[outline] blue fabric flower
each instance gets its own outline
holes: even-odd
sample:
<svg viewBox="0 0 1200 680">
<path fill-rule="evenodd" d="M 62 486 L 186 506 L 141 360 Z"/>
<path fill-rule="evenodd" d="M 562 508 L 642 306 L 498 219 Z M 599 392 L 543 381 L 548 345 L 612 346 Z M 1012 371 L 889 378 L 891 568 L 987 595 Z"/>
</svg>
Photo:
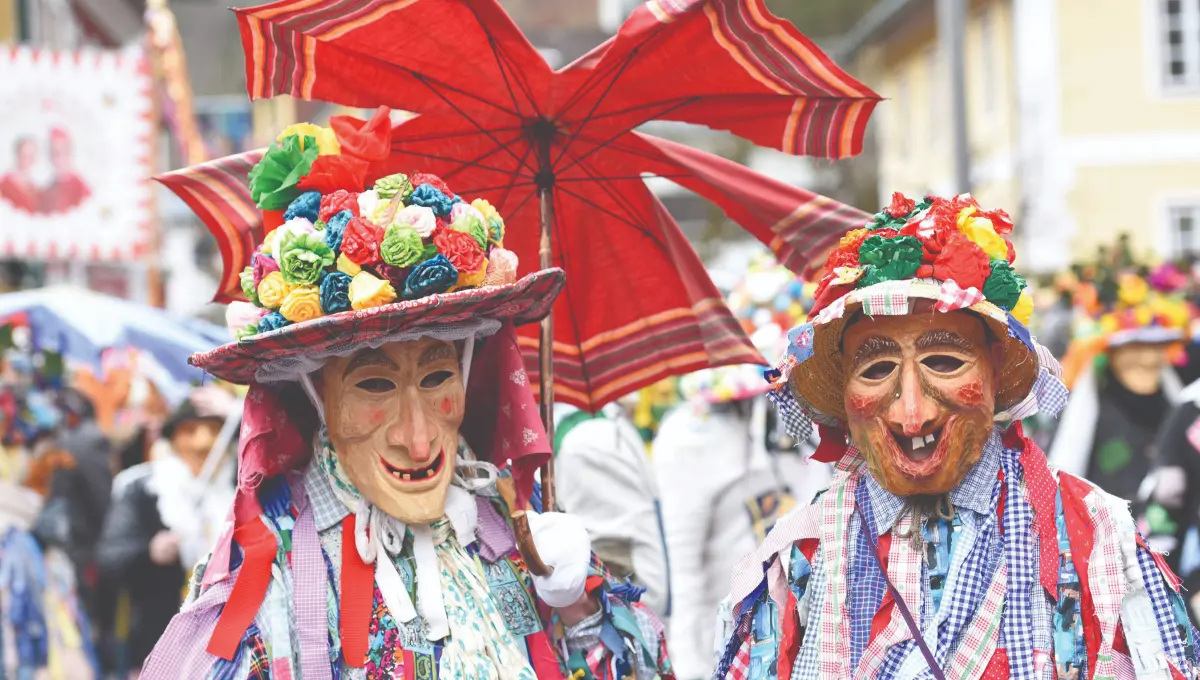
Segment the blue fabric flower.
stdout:
<svg viewBox="0 0 1200 680">
<path fill-rule="evenodd" d="M 260 334 L 280 329 L 291 323 L 280 313 L 276 311 L 263 316 L 258 323 L 258 331 Z"/>
<path fill-rule="evenodd" d="M 320 285 L 320 299 L 322 310 L 326 315 L 351 310 L 351 304 L 348 293 L 349 286 L 353 277 L 343 272 L 336 271 L 326 274 Z"/>
<path fill-rule="evenodd" d="M 404 299 L 417 299 L 433 294 L 445 292 L 457 283 L 458 272 L 451 262 L 444 255 L 440 254 L 415 266 L 409 275 L 405 283 L 403 294 Z"/>
<path fill-rule="evenodd" d="M 326 224 L 324 232 L 326 244 L 335 251 L 335 255 L 340 255 L 343 236 L 347 225 L 354 216 L 350 210 L 342 210 L 330 218 Z"/>
<path fill-rule="evenodd" d="M 429 208 L 439 217 L 448 217 L 454 204 L 453 200 L 441 191 L 430 184 L 421 184 L 414 189 L 408 200 L 408 205 L 416 205 Z"/>
<path fill-rule="evenodd" d="M 320 192 L 316 191 L 309 191 L 303 193 L 292 201 L 289 205 L 284 215 L 285 222 L 294 218 L 299 217 L 307 219 L 314 224 L 318 221 L 321 198 Z"/>
</svg>

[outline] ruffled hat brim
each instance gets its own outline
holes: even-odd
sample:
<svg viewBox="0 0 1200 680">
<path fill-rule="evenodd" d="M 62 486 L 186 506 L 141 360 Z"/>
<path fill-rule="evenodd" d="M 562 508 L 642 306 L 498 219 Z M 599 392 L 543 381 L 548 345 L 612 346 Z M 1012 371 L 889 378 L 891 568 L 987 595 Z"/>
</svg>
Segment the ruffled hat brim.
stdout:
<svg viewBox="0 0 1200 680">
<path fill-rule="evenodd" d="M 357 347 L 378 346 L 392 337 L 411 337 L 423 327 L 444 326 L 475 320 L 486 319 L 518 325 L 539 321 L 549 314 L 565 283 L 565 275 L 562 269 L 552 268 L 529 274 L 513 284 L 475 288 L 389 304 L 367 309 L 342 312 L 255 335 L 190 357 L 189 362 L 217 378 L 236 384 L 254 383 L 258 367 L 299 355 L 324 355 L 345 354 Z"/>
</svg>

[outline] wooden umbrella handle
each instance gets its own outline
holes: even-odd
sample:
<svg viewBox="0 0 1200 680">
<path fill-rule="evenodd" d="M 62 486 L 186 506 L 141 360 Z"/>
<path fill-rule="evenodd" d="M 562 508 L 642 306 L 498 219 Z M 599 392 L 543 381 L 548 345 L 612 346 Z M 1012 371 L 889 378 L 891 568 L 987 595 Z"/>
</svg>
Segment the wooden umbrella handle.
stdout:
<svg viewBox="0 0 1200 680">
<path fill-rule="evenodd" d="M 530 573 L 536 576 L 547 576 L 553 572 L 553 568 L 546 565 L 542 560 L 533 541 L 526 511 L 517 509 L 515 487 L 511 477 L 502 477 L 497 480 L 497 487 L 503 500 L 508 508 L 518 550 Z"/>
</svg>

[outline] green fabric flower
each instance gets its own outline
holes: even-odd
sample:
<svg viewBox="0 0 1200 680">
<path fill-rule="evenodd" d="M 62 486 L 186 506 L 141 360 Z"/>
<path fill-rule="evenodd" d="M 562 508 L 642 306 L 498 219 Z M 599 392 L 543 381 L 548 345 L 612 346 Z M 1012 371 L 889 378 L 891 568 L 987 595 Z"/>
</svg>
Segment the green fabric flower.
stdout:
<svg viewBox="0 0 1200 680">
<path fill-rule="evenodd" d="M 244 295 L 249 302 L 256 305 L 261 306 L 257 293 L 254 275 L 253 267 L 247 266 L 239 275 L 239 283 Z"/>
<path fill-rule="evenodd" d="M 318 234 L 299 233 L 288 236 L 280 246 L 280 269 L 285 281 L 294 285 L 310 285 L 318 283 L 325 269 L 334 265 L 335 257 L 333 251 Z"/>
<path fill-rule="evenodd" d="M 1008 262 L 1003 260 L 992 260 L 991 265 L 991 272 L 984 284 L 982 292 L 987 300 L 998 306 L 1010 310 L 1015 307 L 1022 291 L 1026 288 L 1026 282 L 1020 275 L 1016 273 Z"/>
<path fill-rule="evenodd" d="M 452 229 L 469 234 L 476 242 L 482 250 L 486 252 L 489 239 L 489 231 L 487 227 L 477 216 L 468 213 L 464 213 L 457 218 L 451 225 Z"/>
<path fill-rule="evenodd" d="M 380 247 L 380 253 L 383 260 L 386 264 L 401 268 L 410 267 L 424 260 L 424 244 L 419 234 L 413 227 L 404 225 L 394 225 L 387 229 Z"/>
<path fill-rule="evenodd" d="M 917 238 L 909 236 L 886 238 L 879 236 L 872 236 L 863 241 L 859 249 L 859 262 L 865 266 L 865 273 L 858 283 L 858 287 L 865 287 L 879 282 L 905 279 L 913 276 L 921 264 L 923 255 L 921 243 Z"/>
<path fill-rule="evenodd" d="M 261 210 L 285 210 L 302 192 L 296 185 L 309 171 L 318 154 L 318 148 L 314 138 L 306 137 L 302 143 L 299 137 L 292 135 L 270 146 L 261 160 L 251 170 L 248 176 L 252 198 Z"/>
<path fill-rule="evenodd" d="M 258 323 L 250 324 L 238 329 L 234 332 L 235 340 L 240 341 L 244 339 L 258 334 Z"/>
<path fill-rule="evenodd" d="M 424 248 L 422 256 L 422 261 L 430 259 L 438 255 L 439 253 L 436 245 L 432 243 L 424 244 Z"/>
<path fill-rule="evenodd" d="M 402 200 L 406 200 L 413 190 L 413 187 L 407 175 L 401 173 L 397 173 L 383 177 L 376 181 L 373 188 L 381 199 L 392 199 L 399 192 Z"/>
</svg>

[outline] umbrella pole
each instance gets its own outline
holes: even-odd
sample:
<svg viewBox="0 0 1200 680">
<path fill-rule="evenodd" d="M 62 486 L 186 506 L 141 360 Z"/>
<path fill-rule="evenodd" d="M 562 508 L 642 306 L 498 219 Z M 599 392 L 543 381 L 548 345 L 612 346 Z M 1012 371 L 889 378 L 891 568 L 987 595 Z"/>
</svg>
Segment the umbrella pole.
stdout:
<svg viewBox="0 0 1200 680">
<path fill-rule="evenodd" d="M 553 267 L 551 231 L 554 221 L 552 170 L 550 158 L 551 134 L 538 135 L 539 166 L 540 242 L 539 247 L 540 269 Z M 539 349 L 539 383 L 541 416 L 549 442 L 554 443 L 554 419 L 553 415 L 554 395 L 553 366 L 553 311 L 541 321 Z M 554 450 L 541 470 L 542 508 L 544 512 L 556 510 L 555 499 Z"/>
</svg>

